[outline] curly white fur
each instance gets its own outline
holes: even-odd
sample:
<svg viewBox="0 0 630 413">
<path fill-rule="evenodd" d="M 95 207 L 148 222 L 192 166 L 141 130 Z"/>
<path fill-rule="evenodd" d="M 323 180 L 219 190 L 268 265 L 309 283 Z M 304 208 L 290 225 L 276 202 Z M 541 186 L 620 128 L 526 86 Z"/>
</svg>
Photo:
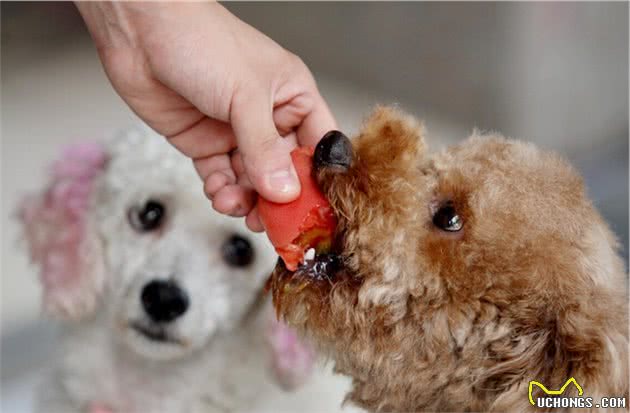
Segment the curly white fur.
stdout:
<svg viewBox="0 0 630 413">
<path fill-rule="evenodd" d="M 243 411 L 261 396 L 280 391 L 277 381 L 286 387 L 297 385 L 308 375 L 311 355 L 301 344 L 274 327 L 267 300 L 260 297 L 263 284 L 275 261 L 275 254 L 263 235 L 248 233 L 242 221 L 217 214 L 211 210 L 191 164 L 166 143 L 164 139 L 145 127 L 139 127 L 108 143 L 106 149 L 108 161 L 94 183 L 87 208 L 86 220 L 77 252 L 105 271 L 82 267 L 79 274 L 70 274 L 58 284 L 45 284 L 44 288 L 56 288 L 55 298 L 64 303 L 64 311 L 54 313 L 64 318 L 61 355 L 55 368 L 42 388 L 38 406 L 40 412 L 105 411 L 125 413 L 134 412 Z M 151 327 L 151 321 L 141 303 L 141 291 L 149 281 L 166 279 L 175 281 L 188 296 L 190 304 L 186 312 L 163 328 L 167 341 L 152 340 L 132 326 L 138 323 Z M 165 205 L 166 215 L 160 230 L 143 233 L 130 226 L 129 214 L 149 200 L 157 200 Z M 247 267 L 235 267 L 227 264 L 222 254 L 224 241 L 236 234 L 248 239 L 254 250 L 254 260 Z M 46 204 L 31 196 L 22 207 L 45 208 Z M 37 213 L 24 226 L 38 226 Z M 280 345 L 267 342 L 275 337 L 289 342 Z M 285 351 L 293 361 L 276 361 Z M 28 239 L 30 244 L 47 241 Z"/>
</svg>

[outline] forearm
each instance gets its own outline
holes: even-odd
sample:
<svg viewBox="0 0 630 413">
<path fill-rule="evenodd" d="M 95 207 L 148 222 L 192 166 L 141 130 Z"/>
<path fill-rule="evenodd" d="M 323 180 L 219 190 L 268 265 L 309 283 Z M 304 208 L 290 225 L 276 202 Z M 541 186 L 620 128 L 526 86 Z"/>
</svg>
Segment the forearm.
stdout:
<svg viewBox="0 0 630 413">
<path fill-rule="evenodd" d="M 102 48 L 125 46 L 138 46 L 155 28 L 166 27 L 171 19 L 175 19 L 179 22 L 188 18 L 192 19 L 202 8 L 206 10 L 211 7 L 227 12 L 224 8 L 214 1 L 200 2 L 106 2 L 76 1 L 75 4 L 81 15 L 97 47 Z"/>
</svg>

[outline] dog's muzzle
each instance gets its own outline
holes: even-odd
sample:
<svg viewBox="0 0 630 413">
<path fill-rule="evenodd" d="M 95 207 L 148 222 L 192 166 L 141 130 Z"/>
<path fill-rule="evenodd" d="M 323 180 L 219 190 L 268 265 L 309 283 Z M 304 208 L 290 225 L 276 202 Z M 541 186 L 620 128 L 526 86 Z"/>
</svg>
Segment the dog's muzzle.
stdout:
<svg viewBox="0 0 630 413">
<path fill-rule="evenodd" d="M 189 306 L 189 298 L 185 291 L 178 286 L 174 281 L 168 280 L 153 280 L 144 286 L 141 293 L 141 300 L 143 308 L 148 317 L 155 323 L 168 323 L 173 321 L 185 314 Z"/>
<path fill-rule="evenodd" d="M 138 320 L 134 320 L 129 323 L 129 327 L 147 339 L 156 342 L 182 344 L 181 340 L 169 333 L 169 328 L 174 322 L 185 314 L 189 307 L 189 298 L 185 291 L 177 285 L 177 283 L 171 280 L 150 280 L 142 289 L 139 297 L 141 302 L 142 307 L 146 316 Z"/>
<path fill-rule="evenodd" d="M 343 260 L 337 250 L 337 243 L 333 240 L 330 252 L 317 254 L 309 256 L 309 251 L 305 255 L 305 261 L 293 272 L 288 270 L 280 257 L 266 285 L 266 290 L 272 292 L 274 303 L 277 309 L 281 308 L 281 303 L 287 294 L 298 294 L 307 287 L 314 288 L 322 293 L 330 289 L 333 284 L 343 277 Z M 315 149 L 313 159 L 313 170 L 315 174 L 325 173 L 342 174 L 347 173 L 352 164 L 353 153 L 351 141 L 340 131 L 330 131 L 320 140 Z"/>
</svg>

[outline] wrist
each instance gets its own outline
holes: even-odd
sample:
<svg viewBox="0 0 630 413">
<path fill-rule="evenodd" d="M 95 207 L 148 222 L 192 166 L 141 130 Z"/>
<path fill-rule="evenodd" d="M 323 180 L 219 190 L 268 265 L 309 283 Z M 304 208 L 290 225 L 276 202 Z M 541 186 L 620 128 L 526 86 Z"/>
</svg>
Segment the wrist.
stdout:
<svg viewBox="0 0 630 413">
<path fill-rule="evenodd" d="M 199 15 L 201 9 L 219 8 L 225 10 L 217 1 L 199 2 L 156 2 L 152 3 L 136 2 L 102 2 L 76 1 L 75 4 L 86 24 L 95 43 L 98 48 L 125 46 L 134 46 L 141 43 L 142 38 L 149 37 L 152 32 L 157 31 L 169 26 L 174 20 L 181 22 Z"/>
<path fill-rule="evenodd" d="M 109 2 L 97 2 L 77 1 L 75 4 L 85 23 L 92 37 L 94 42 L 98 48 L 118 47 L 124 45 L 134 45 L 137 41 L 136 32 L 131 23 L 127 4 L 123 3 Z"/>
</svg>

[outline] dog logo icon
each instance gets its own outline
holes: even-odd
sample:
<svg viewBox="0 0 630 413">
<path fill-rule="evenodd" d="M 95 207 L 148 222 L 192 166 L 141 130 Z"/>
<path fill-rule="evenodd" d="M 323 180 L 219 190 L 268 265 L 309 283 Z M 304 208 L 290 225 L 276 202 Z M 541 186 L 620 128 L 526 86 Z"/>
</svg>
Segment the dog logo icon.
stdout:
<svg viewBox="0 0 630 413">
<path fill-rule="evenodd" d="M 572 383 L 574 384 L 578 391 L 578 395 L 581 396 L 583 395 L 583 388 L 579 385 L 574 377 L 570 377 L 559 390 L 551 390 L 547 389 L 544 385 L 539 382 L 535 381 L 530 381 L 528 388 L 528 394 L 530 403 L 535 406 L 536 405 L 533 398 L 532 393 L 534 385 L 538 387 L 546 394 L 551 396 L 562 395 L 568 386 Z"/>
</svg>

